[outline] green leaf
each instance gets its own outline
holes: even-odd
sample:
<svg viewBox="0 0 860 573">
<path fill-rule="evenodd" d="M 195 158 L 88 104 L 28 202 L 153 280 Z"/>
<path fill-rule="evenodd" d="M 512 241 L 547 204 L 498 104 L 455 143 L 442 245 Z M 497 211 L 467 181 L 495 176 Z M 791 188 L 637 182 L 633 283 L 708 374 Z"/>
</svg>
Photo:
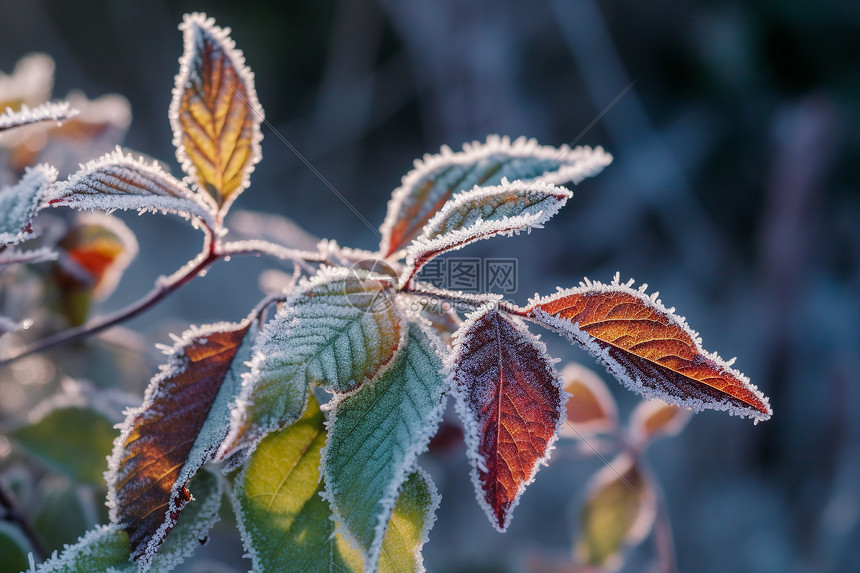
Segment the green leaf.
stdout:
<svg viewBox="0 0 860 573">
<path fill-rule="evenodd" d="M 215 474 L 203 470 L 192 480 L 191 485 L 197 497 L 186 509 L 149 565 L 148 570 L 154 573 L 165 573 L 171 571 L 196 549 L 218 517 L 222 493 L 220 480 Z M 37 567 L 37 573 L 86 573 L 116 571 L 124 573 L 141 573 L 148 568 L 138 566 L 130 561 L 131 548 L 126 533 L 117 524 L 99 526 L 86 534 L 74 544 Z"/>
<path fill-rule="evenodd" d="M 72 544 L 89 529 L 95 526 L 98 521 L 93 493 L 90 487 L 70 484 L 64 477 L 40 481 L 39 488 L 44 491 L 44 496 L 33 521 L 33 526 L 48 550 L 61 549 L 68 544 Z"/>
<path fill-rule="evenodd" d="M 404 483 L 403 488 L 395 505 L 382 543 L 378 566 L 379 573 L 418 573 L 424 571 L 421 549 L 426 542 L 435 521 L 435 513 L 441 499 L 429 475 L 419 468 L 410 474 Z"/>
<path fill-rule="evenodd" d="M 324 571 L 361 571 L 361 555 L 336 534 L 328 504 L 320 496 L 323 487 L 319 480 L 320 452 L 325 443 L 324 417 L 314 397 L 310 395 L 304 415 L 283 431 L 270 434 L 259 445 L 245 468 L 231 477 L 235 482 L 231 496 L 245 547 L 257 572 Z"/>
<path fill-rule="evenodd" d="M 324 270 L 300 286 L 262 330 L 255 345 L 250 374 L 243 379 L 243 388 L 233 412 L 231 432 L 219 452 L 219 457 L 226 457 L 241 449 L 249 449 L 268 433 L 297 419 L 306 403 L 309 384 L 323 384 L 337 392 L 351 391 L 377 376 L 389 367 L 403 343 L 404 331 L 400 309 L 393 303 L 392 278 L 372 275 L 366 271 L 339 268 Z"/>
<path fill-rule="evenodd" d="M 0 520 L 0 557 L 0 573 L 17 573 L 28 568 L 29 564 L 28 553 L 33 551 L 31 544 L 17 526 L 9 522 Z"/>
<path fill-rule="evenodd" d="M 60 407 L 50 411 L 37 422 L 17 429 L 9 433 L 25 450 L 56 472 L 66 475 L 77 482 L 103 487 L 105 483 L 103 474 L 107 468 L 107 457 L 111 452 L 113 441 L 119 432 L 113 428 L 113 422 L 100 412 L 83 406 Z"/>
<path fill-rule="evenodd" d="M 315 399 L 311 396 L 301 418 L 283 431 L 270 434 L 259 445 L 244 470 L 235 472 L 231 477 L 236 483 L 230 493 L 245 547 L 252 560 L 254 571 L 259 573 L 282 572 L 341 571 L 363 573 L 364 567 L 361 552 L 349 544 L 337 531 L 328 503 L 319 496 L 323 489 L 318 470 L 325 438 L 324 417 Z M 419 470 L 408 477 L 392 514 L 382 546 L 384 554 L 379 563 L 379 571 L 403 573 L 423 571 L 420 552 L 434 521 L 439 498 L 431 479 Z"/>
<path fill-rule="evenodd" d="M 326 495 L 336 516 L 343 521 L 348 533 L 362 549 L 368 563 L 376 563 L 391 513 L 401 487 L 435 432 L 444 410 L 446 383 L 438 340 L 416 324 L 410 324 L 405 348 L 398 356 L 394 365 L 377 380 L 367 384 L 358 391 L 338 400 L 333 407 L 323 465 L 327 487 Z"/>
</svg>

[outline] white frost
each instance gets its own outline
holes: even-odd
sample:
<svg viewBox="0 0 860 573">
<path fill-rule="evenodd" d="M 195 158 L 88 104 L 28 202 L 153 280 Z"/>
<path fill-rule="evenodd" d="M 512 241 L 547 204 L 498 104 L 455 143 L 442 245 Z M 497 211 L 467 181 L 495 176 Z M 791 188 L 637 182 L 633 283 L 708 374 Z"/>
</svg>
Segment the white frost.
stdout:
<svg viewBox="0 0 860 573">
<path fill-rule="evenodd" d="M 19 243 L 34 236 L 30 227 L 40 207 L 48 189 L 56 181 L 57 173 L 56 169 L 46 164 L 42 164 L 28 168 L 20 181 L 15 185 L 0 191 L 0 245 L 7 245 Z"/>
</svg>

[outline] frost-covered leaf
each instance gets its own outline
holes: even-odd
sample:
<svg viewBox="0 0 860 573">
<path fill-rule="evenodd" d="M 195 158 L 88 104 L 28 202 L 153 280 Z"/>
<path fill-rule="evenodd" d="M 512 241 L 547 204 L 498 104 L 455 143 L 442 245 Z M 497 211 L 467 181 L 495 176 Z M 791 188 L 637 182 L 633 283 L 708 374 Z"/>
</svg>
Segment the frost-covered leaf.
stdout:
<svg viewBox="0 0 860 573">
<path fill-rule="evenodd" d="M 99 526 L 81 537 L 76 544 L 66 547 L 59 555 L 55 555 L 36 568 L 36 573 L 87 573 L 100 572 L 141 573 L 146 570 L 156 573 L 166 573 L 174 569 L 199 546 L 214 523 L 218 520 L 222 493 L 221 481 L 209 471 L 201 471 L 190 484 L 195 493 L 195 499 L 182 514 L 176 524 L 148 567 L 130 562 L 131 548 L 127 533 L 117 524 Z"/>
<path fill-rule="evenodd" d="M 186 486 L 202 465 L 211 459 L 228 431 L 229 405 L 240 386 L 240 377 L 245 369 L 244 362 L 250 355 L 252 335 L 248 336 L 253 316 L 238 324 L 221 323 L 188 330 L 168 352 L 170 358 L 151 382 L 140 408 L 129 411 L 120 435 L 115 442 L 108 475 L 110 516 L 112 522 L 122 525 L 129 534 L 134 558 L 144 565 L 150 561 L 191 496 Z"/>
<path fill-rule="evenodd" d="M 504 531 L 510 523 L 511 513 L 541 465 L 545 465 L 565 415 L 566 393 L 542 342 L 520 322 L 493 309 L 481 309 L 470 316 L 456 335 L 451 361 L 457 399 L 457 410 L 464 425 L 468 456 L 472 464 L 472 476 L 479 502 L 498 531 Z"/>
<path fill-rule="evenodd" d="M 9 266 L 17 264 L 30 264 L 54 260 L 57 258 L 57 253 L 49 248 L 44 247 L 36 249 L 23 251 L 9 248 L 0 251 L 0 271 Z"/>
<path fill-rule="evenodd" d="M 613 158 L 600 148 L 578 147 L 573 149 L 563 146 L 559 148 L 538 145 L 535 139 L 519 138 L 512 142 L 508 137 L 488 136 L 486 143 L 476 142 L 464 144 L 462 151 L 455 153 L 445 146 L 438 155 L 425 155 L 423 161 L 416 160 L 414 169 L 405 176 L 390 201 L 386 218 L 380 229 L 382 236 L 380 249 L 387 257 L 406 247 L 420 232 L 424 226 L 454 194 L 480 186 L 498 185 L 503 179 L 535 181 L 560 184 L 569 182 L 578 183 L 585 178 L 598 174 Z"/>
<path fill-rule="evenodd" d="M 31 109 L 25 105 L 16 111 L 7 108 L 5 112 L 0 115 L 0 132 L 10 129 L 29 125 L 46 121 L 63 121 L 71 118 L 78 114 L 78 110 L 73 109 L 68 102 L 48 102 Z"/>
<path fill-rule="evenodd" d="M 439 505 L 441 499 L 429 475 L 419 468 L 407 477 L 391 515 L 382 544 L 378 567 L 379 573 L 422 573 L 424 569 L 421 551 L 435 522 L 435 512 Z"/>
<path fill-rule="evenodd" d="M 81 142 L 96 139 L 112 131 L 122 133 L 127 128 L 131 121 L 131 108 L 127 99 L 117 94 L 109 94 L 90 100 L 82 92 L 72 91 L 67 95 L 66 99 L 72 108 L 79 111 L 70 119 L 53 128 L 50 133 L 50 137 L 71 142 Z"/>
<path fill-rule="evenodd" d="M 661 400 L 650 400 L 639 403 L 630 415 L 629 432 L 634 443 L 642 446 L 659 438 L 674 436 L 681 432 L 691 418 L 691 413 L 689 409 L 667 404 Z"/>
<path fill-rule="evenodd" d="M 638 289 L 631 288 L 632 280 L 622 285 L 617 276 L 610 285 L 587 281 L 575 288 L 530 301 L 527 311 L 529 316 L 539 323 L 563 334 L 586 349 L 606 366 L 610 373 L 631 390 L 649 398 L 659 398 L 670 404 L 688 407 L 696 411 L 706 409 L 727 410 L 731 414 L 753 418 L 756 422 L 769 419 L 772 413 L 767 399 L 747 378 L 718 356 L 702 350 L 700 337 L 688 327 L 684 319 L 662 305 L 655 295 L 646 295 L 644 285 Z"/>
<path fill-rule="evenodd" d="M 624 547 L 634 545 L 644 539 L 653 525 L 656 509 L 656 502 L 653 490 L 646 476 L 629 455 L 622 454 L 592 477 L 588 487 L 586 499 L 579 516 L 579 533 L 574 555 L 582 564 L 601 567 L 605 570 L 616 570 L 620 564 L 620 554 Z"/>
<path fill-rule="evenodd" d="M 333 513 L 342 521 L 350 538 L 355 540 L 366 556 L 366 563 L 376 563 L 389 519 L 402 485 L 438 427 L 446 402 L 443 398 L 447 387 L 438 339 L 413 322 L 408 328 L 406 344 L 391 367 L 376 380 L 369 382 L 357 391 L 334 401 L 323 463 L 326 486 L 326 497 L 330 500 Z"/>
<path fill-rule="evenodd" d="M 244 545 L 257 573 L 300 571 L 361 571 L 361 555 L 335 533 L 335 526 L 327 503 L 320 495 L 324 488 L 319 476 L 321 453 L 326 437 L 323 415 L 314 397 L 310 396 L 304 415 L 282 431 L 269 434 L 257 447 L 245 468 L 233 476 L 234 487 L 230 493 Z"/>
<path fill-rule="evenodd" d="M 243 378 L 243 389 L 233 413 L 231 432 L 219 454 L 225 457 L 253 445 L 268 433 L 297 419 L 306 403 L 309 383 L 323 384 L 338 392 L 350 391 L 375 378 L 387 368 L 402 345 L 405 330 L 399 309 L 393 303 L 391 278 L 373 276 L 363 271 L 340 268 L 324 270 L 299 286 L 262 330 L 255 346 L 251 372 Z"/>
<path fill-rule="evenodd" d="M 314 398 L 310 395 L 308 405 L 301 418 L 282 431 L 269 434 L 254 452 L 245 469 L 234 474 L 235 486 L 230 492 L 245 547 L 252 561 L 254 571 L 258 573 L 304 571 L 344 571 L 361 573 L 365 570 L 361 554 L 338 533 L 328 504 L 320 495 L 324 488 L 319 476 L 321 453 L 326 437 L 323 416 Z M 432 526 L 439 497 L 429 477 L 417 470 L 407 478 L 393 511 L 382 546 L 384 553 L 379 562 L 379 570 L 388 573 L 404 573 L 422 570 L 420 550 Z"/>
<path fill-rule="evenodd" d="M 566 422 L 561 429 L 561 435 L 575 438 L 601 433 L 612 433 L 617 425 L 617 409 L 615 401 L 602 379 L 590 369 L 576 363 L 569 363 L 561 370 L 560 374 L 565 386 L 565 390 L 573 396 L 568 400 L 566 408 L 567 416 Z"/>
<path fill-rule="evenodd" d="M 487 188 L 477 187 L 470 191 L 461 193 L 447 203 L 426 225 L 407 251 L 407 267 L 402 276 L 408 280 L 426 263 L 444 252 L 459 249 L 475 241 L 499 235 L 508 236 L 535 228 L 539 228 L 559 210 L 573 194 L 569 190 L 550 184 L 538 182 L 508 181 L 503 179 L 501 185 Z"/>
<path fill-rule="evenodd" d="M 58 291 L 60 309 L 73 327 L 85 323 L 92 301 L 105 299 L 113 292 L 123 273 L 138 252 L 138 245 L 134 234 L 121 220 L 109 215 L 94 213 L 79 216 L 75 223 L 57 243 L 60 254 L 54 274 Z"/>
<path fill-rule="evenodd" d="M 223 214 L 236 197 L 248 186 L 250 174 L 261 157 L 260 144 L 262 137 L 260 126 L 264 116 L 255 91 L 253 75 L 245 65 L 244 57 L 229 37 L 230 28 L 222 29 L 214 25 L 214 20 L 199 13 L 187 15 L 180 27 L 184 35 L 184 53 L 180 61 L 180 70 L 177 76 L 170 111 L 170 118 L 179 162 L 201 190 L 208 194 Z"/>
<path fill-rule="evenodd" d="M 33 548 L 25 536 L 15 524 L 4 520 L 0 520 L 0 556 L 2 556 L 2 560 L 0 560 L 0 572 L 5 573 L 17 573 L 25 570 L 29 567 L 28 553 L 33 552 Z"/>
<path fill-rule="evenodd" d="M 66 181 L 57 185 L 48 201 L 55 206 L 66 206 L 80 210 L 104 210 L 108 211 L 133 209 L 142 212 L 150 211 L 176 214 L 186 218 L 197 217 L 213 226 L 213 214 L 210 207 L 181 182 L 162 169 L 155 163 L 147 163 L 141 158 L 135 159 L 131 154 L 125 155 L 118 147 L 115 151 L 88 163 Z"/>
<path fill-rule="evenodd" d="M 54 471 L 67 476 L 77 482 L 100 486 L 105 486 L 104 472 L 107 468 L 106 458 L 110 453 L 113 441 L 118 433 L 113 426 L 113 421 L 97 410 L 80 405 L 71 405 L 48 410 L 35 422 L 13 430 L 8 434 L 29 453 Z"/>
<path fill-rule="evenodd" d="M 57 174 L 55 169 L 46 164 L 27 169 L 25 174 L 15 186 L 0 190 L 0 245 L 16 244 L 33 237 L 31 226 L 48 188 L 55 182 Z"/>
</svg>

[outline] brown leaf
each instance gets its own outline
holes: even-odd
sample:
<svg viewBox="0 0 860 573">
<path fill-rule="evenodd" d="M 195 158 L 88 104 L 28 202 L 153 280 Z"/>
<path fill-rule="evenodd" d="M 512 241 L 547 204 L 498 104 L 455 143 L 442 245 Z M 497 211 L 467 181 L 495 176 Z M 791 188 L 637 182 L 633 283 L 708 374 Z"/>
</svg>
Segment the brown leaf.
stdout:
<svg viewBox="0 0 860 573">
<path fill-rule="evenodd" d="M 563 334 L 586 349 L 607 366 L 609 372 L 633 391 L 698 411 L 705 409 L 727 410 L 731 414 L 753 418 L 756 422 L 769 419 L 772 413 L 767 399 L 746 377 L 716 355 L 702 349 L 700 339 L 674 311 L 663 306 L 655 295 L 646 295 L 643 287 L 637 290 L 630 288 L 632 281 L 622 285 L 617 279 L 610 285 L 587 281 L 580 286 L 531 302 L 525 312 L 534 320 Z"/>
<path fill-rule="evenodd" d="M 650 400 L 639 403 L 630 415 L 629 429 L 632 439 L 636 444 L 643 445 L 658 438 L 674 436 L 681 432 L 691 418 L 691 413 L 689 409 L 667 404 L 660 400 Z"/>
<path fill-rule="evenodd" d="M 564 385 L 565 390 L 572 395 L 567 404 L 567 423 L 561 427 L 561 434 L 571 437 L 581 437 L 601 433 L 612 433 L 616 427 L 617 421 L 617 410 L 615 401 L 602 379 L 590 369 L 576 363 L 569 363 L 560 372 Z"/>
<path fill-rule="evenodd" d="M 178 160 L 200 189 L 210 196 L 223 214 L 235 198 L 248 186 L 250 174 L 261 157 L 260 144 L 262 137 L 260 126 L 264 116 L 256 95 L 252 73 L 245 65 L 243 56 L 229 37 L 229 30 L 215 26 L 214 20 L 202 13 L 186 15 L 180 27 L 184 34 L 184 49 L 170 110 L 170 116 Z"/>
<path fill-rule="evenodd" d="M 494 309 L 480 311 L 469 318 L 456 335 L 451 366 L 457 395 L 457 408 L 465 427 L 465 436 L 479 502 L 498 531 L 504 531 L 510 523 L 512 510 L 541 465 L 545 465 L 563 419 L 566 396 L 544 345 L 516 319 L 511 319 Z"/>
<path fill-rule="evenodd" d="M 249 343 L 243 343 L 253 321 L 249 318 L 238 324 L 222 323 L 188 330 L 171 351 L 171 359 L 152 380 L 141 407 L 130 412 L 115 443 L 108 476 L 111 521 L 122 525 L 128 533 L 134 559 L 147 564 L 178 518 L 180 512 L 192 497 L 185 485 L 201 466 L 213 456 L 227 432 L 229 417 L 227 406 L 240 386 L 239 378 Z"/>
</svg>

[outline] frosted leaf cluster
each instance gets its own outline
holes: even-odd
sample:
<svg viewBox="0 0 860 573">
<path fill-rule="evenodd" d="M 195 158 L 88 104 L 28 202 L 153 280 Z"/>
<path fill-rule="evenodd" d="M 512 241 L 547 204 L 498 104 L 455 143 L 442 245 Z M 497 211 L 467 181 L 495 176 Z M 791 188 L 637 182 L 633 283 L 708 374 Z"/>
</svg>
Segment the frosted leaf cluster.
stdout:
<svg viewBox="0 0 860 573">
<path fill-rule="evenodd" d="M 502 180 L 563 184 L 569 182 L 576 184 L 588 177 L 596 175 L 613 160 L 602 148 L 578 147 L 572 149 L 567 146 L 555 147 L 539 145 L 536 140 L 522 137 L 513 141 L 508 137 L 492 135 L 484 142 L 465 143 L 461 152 L 454 152 L 445 145 L 437 155 L 424 155 L 423 160 L 416 160 L 414 169 L 404 176 L 401 185 L 394 191 L 385 220 L 380 229 L 382 235 L 381 250 L 387 257 L 405 247 L 420 231 L 424 225 L 449 198 L 477 186 L 489 186 L 501 184 Z"/>
</svg>

